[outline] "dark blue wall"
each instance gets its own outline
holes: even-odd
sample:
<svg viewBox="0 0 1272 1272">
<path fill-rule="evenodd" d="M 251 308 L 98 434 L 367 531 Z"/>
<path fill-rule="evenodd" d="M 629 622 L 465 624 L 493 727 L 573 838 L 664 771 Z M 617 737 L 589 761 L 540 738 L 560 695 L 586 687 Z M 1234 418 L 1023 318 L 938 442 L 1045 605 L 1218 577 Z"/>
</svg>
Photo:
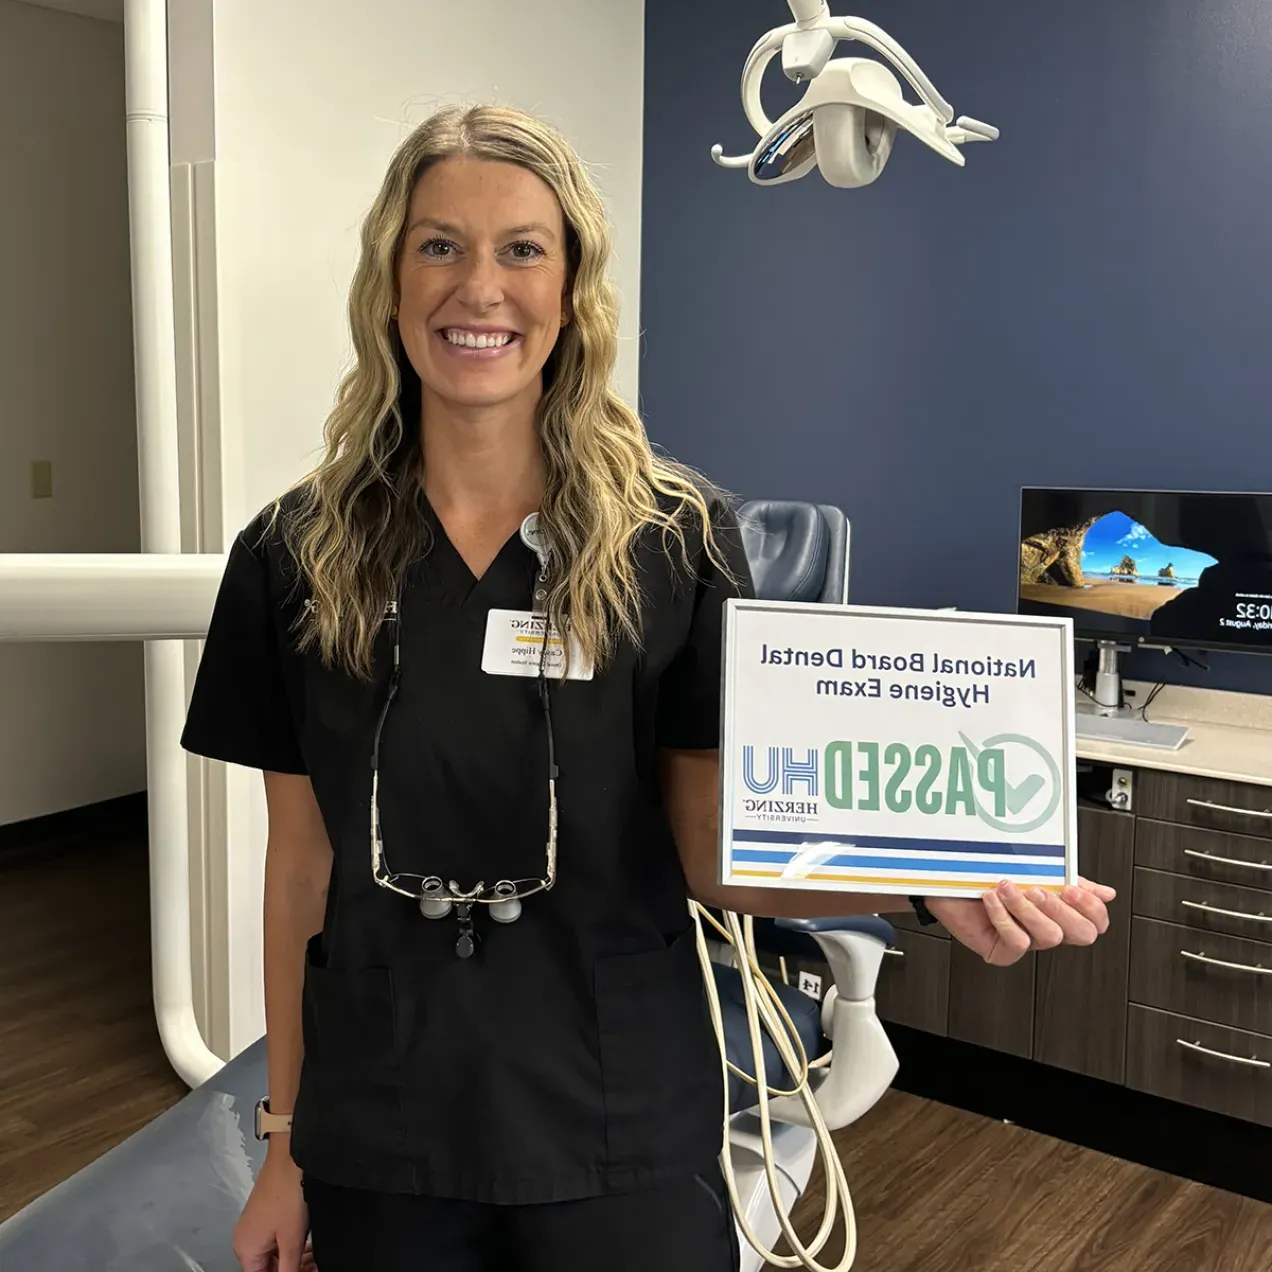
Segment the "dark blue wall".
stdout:
<svg viewBox="0 0 1272 1272">
<path fill-rule="evenodd" d="M 1024 484 L 1244 490 L 1272 489 L 1272 6 L 1265 0 L 1073 0 L 1053 6 L 1010 0 L 832 2 L 832 10 L 875 20 L 911 52 L 955 110 L 1000 126 L 998 142 L 966 146 L 961 170 L 902 133 L 882 178 L 862 191 L 834 191 L 817 174 L 768 190 L 710 161 L 713 142 L 734 155 L 755 144 L 738 95 L 744 55 L 765 31 L 790 19 L 784 0 L 647 0 L 641 403 L 653 439 L 744 497 L 799 498 L 840 504 L 853 521 L 853 600 L 863 603 L 1003 610 L 1014 608 L 1019 488 Z M 1272 691 L 1272 660 L 1229 655 L 1203 683 Z M 773 118 L 799 95 L 774 60 L 765 79 L 765 108 Z M 1186 682 L 1186 668 L 1143 654 L 1131 671 Z M 837 56 L 869 55 L 863 46 L 840 44 Z"/>
</svg>

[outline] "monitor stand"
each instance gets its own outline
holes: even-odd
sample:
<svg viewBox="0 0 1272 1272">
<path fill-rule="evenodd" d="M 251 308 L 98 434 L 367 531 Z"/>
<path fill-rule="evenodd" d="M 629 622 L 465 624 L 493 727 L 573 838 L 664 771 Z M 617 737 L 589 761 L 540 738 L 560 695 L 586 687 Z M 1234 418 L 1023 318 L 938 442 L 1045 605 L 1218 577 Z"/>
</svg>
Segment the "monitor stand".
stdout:
<svg viewBox="0 0 1272 1272">
<path fill-rule="evenodd" d="M 1110 641 L 1102 640 L 1097 642 L 1098 662 L 1094 696 L 1095 701 L 1094 708 L 1096 714 L 1108 717 L 1116 716 L 1127 710 L 1124 706 L 1119 662 L 1121 653 L 1130 652 L 1130 647 Z"/>
<path fill-rule="evenodd" d="M 1189 736 L 1187 727 L 1152 723 L 1142 718 L 1138 708 L 1123 705 L 1122 685 L 1119 664 L 1120 653 L 1129 652 L 1129 647 L 1110 641 L 1098 641 L 1098 662 L 1094 700 L 1079 695 L 1075 717 L 1075 734 L 1079 739 L 1176 751 Z"/>
</svg>

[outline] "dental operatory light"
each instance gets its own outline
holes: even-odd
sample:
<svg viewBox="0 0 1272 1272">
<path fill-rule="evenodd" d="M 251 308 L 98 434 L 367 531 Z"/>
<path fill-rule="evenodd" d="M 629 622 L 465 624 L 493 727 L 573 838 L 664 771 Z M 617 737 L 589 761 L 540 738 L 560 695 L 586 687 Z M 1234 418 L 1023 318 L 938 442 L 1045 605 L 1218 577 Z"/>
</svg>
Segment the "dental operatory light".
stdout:
<svg viewBox="0 0 1272 1272">
<path fill-rule="evenodd" d="M 963 167 L 965 161 L 958 147 L 969 142 L 996 140 L 999 129 L 966 116 L 958 117 L 906 51 L 877 25 L 856 17 L 831 17 L 826 0 L 787 0 L 795 22 L 773 29 L 756 43 L 744 65 L 741 88 L 744 112 L 762 140 L 750 154 L 726 157 L 720 144 L 712 147 L 712 157 L 721 167 L 746 169 L 752 183 L 771 185 L 796 180 L 817 167 L 830 186 L 852 189 L 875 182 L 889 159 L 898 128 L 908 131 L 951 162 Z M 761 100 L 761 81 L 767 65 L 780 49 L 784 73 L 794 83 L 808 85 L 800 101 L 774 122 L 766 117 Z M 853 57 L 830 59 L 839 41 L 858 41 L 882 55 L 897 69 L 922 100 L 917 104 L 905 100 L 899 78 L 879 60 Z"/>
</svg>

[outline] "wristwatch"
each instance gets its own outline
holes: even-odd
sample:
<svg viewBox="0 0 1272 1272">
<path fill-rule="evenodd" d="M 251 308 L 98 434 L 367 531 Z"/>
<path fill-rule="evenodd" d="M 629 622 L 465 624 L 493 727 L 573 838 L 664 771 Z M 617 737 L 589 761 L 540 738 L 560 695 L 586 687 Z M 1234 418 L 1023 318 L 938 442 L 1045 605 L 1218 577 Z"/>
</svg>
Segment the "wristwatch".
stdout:
<svg viewBox="0 0 1272 1272">
<path fill-rule="evenodd" d="M 913 896 L 908 898 L 913 908 L 919 923 L 924 926 L 930 926 L 940 922 L 927 908 L 924 898 L 920 896 Z"/>
<path fill-rule="evenodd" d="M 291 1114 L 274 1114 L 269 1111 L 269 1097 L 262 1097 L 255 1106 L 254 1123 L 255 1137 L 259 1140 L 267 1140 L 272 1133 L 285 1133 L 291 1130 L 293 1118 Z"/>
</svg>

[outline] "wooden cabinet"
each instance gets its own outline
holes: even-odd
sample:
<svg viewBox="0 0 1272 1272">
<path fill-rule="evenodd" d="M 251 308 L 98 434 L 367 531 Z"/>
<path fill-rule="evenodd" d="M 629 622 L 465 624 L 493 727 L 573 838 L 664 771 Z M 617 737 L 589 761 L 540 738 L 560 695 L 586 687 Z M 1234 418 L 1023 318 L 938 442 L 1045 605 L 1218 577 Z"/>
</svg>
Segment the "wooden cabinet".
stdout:
<svg viewBox="0 0 1272 1272">
<path fill-rule="evenodd" d="M 1226 1026 L 1272 1035 L 1272 945 L 1138 917 L 1134 919 L 1130 989 L 1131 1000 L 1143 1005 Z"/>
<path fill-rule="evenodd" d="M 876 997 L 881 1019 L 1272 1127 L 1272 788 L 1140 769 L 1134 772 L 1132 811 L 1122 812 L 1085 802 L 1078 810 L 1079 872 L 1116 888 L 1109 929 L 1092 947 L 1068 947 L 1031 954 L 1009 968 L 993 968 L 938 927 L 923 928 L 909 916 L 895 915 L 895 950 L 884 958 Z M 1112 781 L 1089 782 L 1092 790 L 1108 790 Z"/>
<path fill-rule="evenodd" d="M 1127 1087 L 1267 1126 L 1272 1126 L 1272 1038 L 1139 1006 L 1129 1008 Z"/>
<path fill-rule="evenodd" d="M 1083 807 L 1078 816 L 1078 858 L 1081 875 L 1116 888 L 1119 897 L 1110 907 L 1110 929 L 1091 947 L 1064 947 L 1037 953 L 1034 1017 L 1033 1058 L 1060 1068 L 1117 1083 L 1124 1081 L 1128 969 L 1130 954 L 1134 818 L 1127 814 Z"/>
<path fill-rule="evenodd" d="M 885 955 L 876 992 L 877 1009 L 881 1019 L 942 1036 L 947 1033 L 949 990 L 949 966 L 952 943 L 949 939 L 909 931 L 898 927 L 893 948 Z"/>
<path fill-rule="evenodd" d="M 1136 865 L 1196 878 L 1259 888 L 1272 888 L 1272 841 L 1252 836 L 1166 823 L 1139 816 L 1136 820 Z"/>
<path fill-rule="evenodd" d="M 902 912 L 896 912 L 885 915 L 887 919 L 895 928 L 941 939 L 949 940 L 949 934 L 939 924 L 933 925 L 922 925 L 913 914 Z"/>
<path fill-rule="evenodd" d="M 1272 893 L 1246 887 L 1170 874 L 1137 866 L 1134 875 L 1135 914 L 1172 923 L 1178 923 L 1205 931 L 1272 942 Z"/>
<path fill-rule="evenodd" d="M 986 965 L 982 958 L 960 943 L 952 941 L 950 963 L 949 1037 L 1025 1058 L 1032 1057 L 1036 954 L 1029 954 L 1007 968 Z"/>
<path fill-rule="evenodd" d="M 1235 832 L 1272 838 L 1272 788 L 1191 775 L 1145 769 L 1137 772 L 1135 780 L 1135 807 L 1141 817 L 1206 829 Z"/>
</svg>

